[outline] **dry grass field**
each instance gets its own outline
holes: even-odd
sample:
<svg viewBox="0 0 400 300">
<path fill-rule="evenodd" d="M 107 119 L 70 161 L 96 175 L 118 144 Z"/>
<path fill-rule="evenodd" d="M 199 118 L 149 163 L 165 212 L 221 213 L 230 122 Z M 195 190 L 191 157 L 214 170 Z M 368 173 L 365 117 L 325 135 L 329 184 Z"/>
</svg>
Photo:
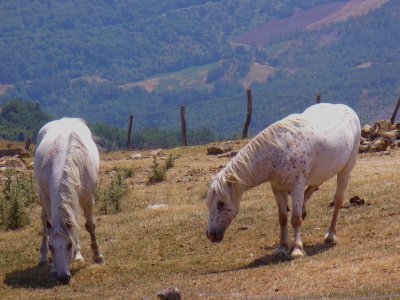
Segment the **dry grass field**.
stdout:
<svg viewBox="0 0 400 300">
<path fill-rule="evenodd" d="M 347 197 L 357 195 L 367 200 L 368 205 L 341 209 L 338 222 L 337 244 L 333 246 L 325 245 L 322 241 L 333 211 L 329 204 L 332 200 L 335 184 L 334 180 L 327 181 L 313 196 L 308 204 L 308 215 L 303 227 L 302 236 L 307 256 L 301 259 L 287 260 L 274 257 L 273 252 L 279 241 L 279 226 L 276 207 L 269 185 L 262 185 L 246 193 L 241 205 L 241 212 L 227 231 L 223 243 L 211 244 L 205 236 L 208 213 L 204 201 L 211 174 L 215 173 L 230 160 L 206 155 L 206 146 L 163 150 L 163 156 L 171 154 L 176 157 L 175 166 L 167 172 L 167 181 L 152 185 L 145 185 L 152 158 L 137 160 L 129 159 L 130 152 L 101 154 L 101 175 L 103 183 L 108 181 L 111 175 L 108 171 L 116 167 L 134 168 L 135 175 L 127 180 L 129 191 L 122 204 L 122 213 L 112 215 L 96 216 L 98 240 L 107 262 L 103 265 L 96 265 L 91 262 L 91 254 L 88 234 L 83 229 L 81 233 L 82 252 L 87 261 L 73 265 L 71 285 L 59 286 L 48 274 L 48 269 L 38 267 L 40 235 L 39 206 L 32 211 L 33 219 L 31 226 L 20 231 L 0 232 L 0 299 L 43 299 L 54 298 L 67 299 L 76 298 L 95 299 L 104 298 L 141 299 L 145 297 L 156 299 L 155 293 L 172 286 L 179 288 L 184 299 L 223 299 L 306 298 L 375 298 L 391 295 L 387 298 L 400 298 L 400 152 L 392 151 L 390 155 L 366 154 L 360 155 L 352 177 Z M 168 204 L 166 208 L 154 210 L 147 208 L 153 204 Z M 232 145 L 237 149 L 243 146 L 243 142 L 236 142 Z M 149 152 L 142 151 L 144 158 Z"/>
</svg>

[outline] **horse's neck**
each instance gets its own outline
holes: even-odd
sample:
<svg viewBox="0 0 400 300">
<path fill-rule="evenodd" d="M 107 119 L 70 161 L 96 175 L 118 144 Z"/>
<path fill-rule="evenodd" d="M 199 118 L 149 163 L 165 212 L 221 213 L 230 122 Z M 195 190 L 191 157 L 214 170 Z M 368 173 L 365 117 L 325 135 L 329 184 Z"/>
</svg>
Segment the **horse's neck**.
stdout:
<svg viewBox="0 0 400 300">
<path fill-rule="evenodd" d="M 266 146 L 254 153 L 248 156 L 248 159 L 246 159 L 246 167 L 243 166 L 243 161 L 240 156 L 234 159 L 231 163 L 229 167 L 232 169 L 234 174 L 242 174 L 239 177 L 239 184 L 237 185 L 238 191 L 242 193 L 265 182 L 269 181 L 271 175 L 273 162 L 272 153 L 272 146 Z"/>
</svg>

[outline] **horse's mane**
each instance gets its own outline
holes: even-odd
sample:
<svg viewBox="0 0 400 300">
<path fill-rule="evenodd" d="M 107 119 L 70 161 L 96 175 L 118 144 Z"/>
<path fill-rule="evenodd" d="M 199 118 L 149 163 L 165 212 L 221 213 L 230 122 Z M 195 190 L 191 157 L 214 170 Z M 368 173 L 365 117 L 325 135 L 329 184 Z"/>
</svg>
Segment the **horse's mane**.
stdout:
<svg viewBox="0 0 400 300">
<path fill-rule="evenodd" d="M 87 150 L 80 138 L 75 132 L 72 132 L 69 137 L 68 149 L 59 192 L 60 196 L 59 209 L 61 220 L 60 225 L 61 225 L 59 233 L 70 238 L 75 244 L 77 241 L 77 234 L 80 227 L 79 224 L 80 214 L 79 193 L 81 186 L 82 175 L 85 162 L 85 155 L 87 154 Z"/>
<path fill-rule="evenodd" d="M 279 135 L 288 133 L 294 137 L 298 136 L 301 129 L 305 122 L 303 118 L 298 114 L 293 114 L 271 125 L 262 131 L 246 144 L 247 145 L 241 149 L 234 159 L 222 170 L 217 175 L 218 184 L 215 186 L 221 195 L 223 199 L 230 198 L 226 194 L 222 192 L 224 186 L 233 179 L 243 185 L 249 185 L 249 179 L 253 177 L 252 170 L 253 165 L 252 162 L 258 153 L 273 150 L 274 148 L 283 151 L 289 151 L 285 142 Z"/>
</svg>

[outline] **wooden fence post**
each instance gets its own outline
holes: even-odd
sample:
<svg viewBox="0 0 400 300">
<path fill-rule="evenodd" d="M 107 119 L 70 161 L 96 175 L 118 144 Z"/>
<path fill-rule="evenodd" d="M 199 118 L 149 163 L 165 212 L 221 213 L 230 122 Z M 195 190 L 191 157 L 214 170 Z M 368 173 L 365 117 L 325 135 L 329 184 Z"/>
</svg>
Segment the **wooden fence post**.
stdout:
<svg viewBox="0 0 400 300">
<path fill-rule="evenodd" d="M 31 138 L 28 138 L 26 141 L 25 146 L 25 150 L 29 152 L 30 146 L 32 141 Z"/>
<path fill-rule="evenodd" d="M 318 105 L 321 101 L 321 97 L 319 93 L 318 93 L 316 98 L 316 102 Z"/>
<path fill-rule="evenodd" d="M 133 114 L 131 114 L 129 119 L 129 123 L 127 139 L 127 149 L 128 151 L 131 150 L 131 134 L 133 123 Z"/>
<path fill-rule="evenodd" d="M 181 146 L 187 146 L 187 141 L 186 124 L 186 115 L 185 106 L 180 106 L 180 110 L 181 124 Z"/>
<path fill-rule="evenodd" d="M 248 129 L 251 121 L 252 113 L 252 96 L 251 89 L 247 89 L 247 113 L 246 120 L 243 131 L 242 138 L 247 138 L 248 134 Z"/>
<path fill-rule="evenodd" d="M 400 97 L 399 97 L 394 111 L 390 120 L 391 124 L 393 125 L 399 109 L 400 105 Z"/>
</svg>

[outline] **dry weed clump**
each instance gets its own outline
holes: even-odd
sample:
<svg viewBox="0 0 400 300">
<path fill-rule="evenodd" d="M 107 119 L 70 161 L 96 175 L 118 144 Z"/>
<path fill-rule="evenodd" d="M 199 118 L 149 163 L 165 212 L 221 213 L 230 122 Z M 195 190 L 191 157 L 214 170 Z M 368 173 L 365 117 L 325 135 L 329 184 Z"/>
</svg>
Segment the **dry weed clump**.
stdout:
<svg viewBox="0 0 400 300">
<path fill-rule="evenodd" d="M 30 223 L 30 212 L 34 205 L 39 203 L 39 197 L 37 189 L 34 183 L 32 174 L 16 173 L 11 168 L 7 168 L 5 172 L 6 178 L 3 190 L 0 196 L 0 226 L 3 226 L 7 230 L 13 230 L 22 228 L 26 226 Z"/>
<path fill-rule="evenodd" d="M 98 203 L 99 207 L 98 211 L 102 215 L 119 213 L 121 210 L 121 202 L 123 198 L 127 192 L 127 186 L 125 182 L 126 177 L 130 172 L 128 173 L 124 170 L 118 170 L 115 175 L 112 179 L 109 185 L 103 188 L 100 183 L 95 193 L 95 203 Z"/>
</svg>

